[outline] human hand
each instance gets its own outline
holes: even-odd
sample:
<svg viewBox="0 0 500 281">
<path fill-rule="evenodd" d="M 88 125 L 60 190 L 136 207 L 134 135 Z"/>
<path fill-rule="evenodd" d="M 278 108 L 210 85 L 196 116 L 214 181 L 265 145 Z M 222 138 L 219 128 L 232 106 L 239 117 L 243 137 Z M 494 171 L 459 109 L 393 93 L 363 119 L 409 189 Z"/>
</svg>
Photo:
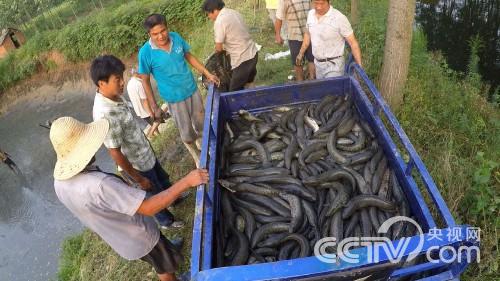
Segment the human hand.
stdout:
<svg viewBox="0 0 500 281">
<path fill-rule="evenodd" d="M 191 187 L 197 186 L 201 184 L 205 184 L 207 183 L 209 178 L 207 169 L 196 169 L 192 171 L 186 176 L 184 178 L 187 183 L 188 186 Z"/>
<path fill-rule="evenodd" d="M 278 35 L 275 35 L 275 41 L 278 45 L 282 45 L 284 41 L 282 38 L 280 34 L 276 34 Z"/>
<path fill-rule="evenodd" d="M 296 66 L 302 66 L 303 64 L 304 53 L 301 51 L 300 50 L 296 58 L 295 62 Z"/>
<path fill-rule="evenodd" d="M 153 117 L 154 121 L 159 122 L 161 122 L 163 119 L 163 111 L 161 109 L 156 106 L 153 110 L 154 110 L 154 115 Z"/>
<path fill-rule="evenodd" d="M 218 77 L 214 75 L 209 72 L 208 71 L 206 75 L 205 75 L 208 80 L 214 83 L 218 86 L 220 86 L 220 81 Z"/>
<path fill-rule="evenodd" d="M 137 182 L 142 190 L 148 191 L 151 190 L 152 186 L 152 185 L 151 181 L 148 178 L 141 176 L 140 177 L 137 181 Z"/>
</svg>

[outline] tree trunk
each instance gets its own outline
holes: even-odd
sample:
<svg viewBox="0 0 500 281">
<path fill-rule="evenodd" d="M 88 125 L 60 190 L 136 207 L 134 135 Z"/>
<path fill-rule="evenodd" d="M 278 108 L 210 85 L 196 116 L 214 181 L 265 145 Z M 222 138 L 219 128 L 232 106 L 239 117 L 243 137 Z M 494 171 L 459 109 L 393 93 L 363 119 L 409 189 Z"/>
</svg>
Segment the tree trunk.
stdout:
<svg viewBox="0 0 500 281">
<path fill-rule="evenodd" d="M 382 94 L 393 110 L 397 110 L 403 101 L 403 91 L 407 78 L 410 60 L 413 25 L 415 14 L 415 9 L 416 5 L 415 0 L 389 0 L 389 8 L 385 46 L 383 63 L 380 78 L 380 89 Z"/>
<path fill-rule="evenodd" d="M 352 25 L 356 25 L 358 23 L 359 19 L 359 0 L 351 0 L 351 21 Z"/>
</svg>

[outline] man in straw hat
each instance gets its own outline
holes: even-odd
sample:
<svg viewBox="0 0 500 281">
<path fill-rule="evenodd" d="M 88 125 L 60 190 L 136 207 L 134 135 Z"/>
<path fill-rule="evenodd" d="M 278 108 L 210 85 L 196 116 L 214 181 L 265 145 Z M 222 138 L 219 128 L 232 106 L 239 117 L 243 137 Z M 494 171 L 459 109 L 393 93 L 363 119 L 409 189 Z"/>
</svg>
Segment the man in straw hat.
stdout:
<svg viewBox="0 0 500 281">
<path fill-rule="evenodd" d="M 122 257 L 129 260 L 140 259 L 149 263 L 154 267 L 161 281 L 173 281 L 178 280 L 174 273 L 183 258 L 174 245 L 161 234 L 152 216 L 168 206 L 185 191 L 191 187 L 206 183 L 208 179 L 208 174 L 206 170 L 199 169 L 193 171 L 166 190 L 146 199 L 146 191 L 128 186 L 122 179 L 114 175 L 101 172 L 97 167 L 92 166 L 95 154 L 103 142 L 109 130 L 109 122 L 104 118 L 89 124 L 82 123 L 71 117 L 61 117 L 53 123 L 50 132 L 50 139 L 57 155 L 57 160 L 54 170 L 54 187 L 58 198 L 82 223 L 94 231 Z"/>
<path fill-rule="evenodd" d="M 171 185 L 169 176 L 159 163 L 150 144 L 123 98 L 124 83 L 123 74 L 125 67 L 121 60 L 111 55 L 103 55 L 93 60 L 90 71 L 91 77 L 98 89 L 95 96 L 93 110 L 94 121 L 104 118 L 108 120 L 110 128 L 104 143 L 110 155 L 123 172 L 127 179 L 131 179 L 151 196 L 163 191 Z M 181 221 L 174 221 L 174 216 L 169 210 L 165 209 L 156 214 L 157 222 L 163 227 L 181 227 L 185 224 Z"/>
</svg>

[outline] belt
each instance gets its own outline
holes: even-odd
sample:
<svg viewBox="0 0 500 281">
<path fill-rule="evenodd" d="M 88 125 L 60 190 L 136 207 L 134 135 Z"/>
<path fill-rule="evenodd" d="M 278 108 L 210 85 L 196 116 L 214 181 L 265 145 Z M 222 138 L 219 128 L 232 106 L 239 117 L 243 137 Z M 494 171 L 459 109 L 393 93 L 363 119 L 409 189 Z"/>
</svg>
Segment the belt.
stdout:
<svg viewBox="0 0 500 281">
<path fill-rule="evenodd" d="M 337 56 L 335 57 L 334 57 L 322 59 L 314 58 L 319 62 L 325 62 L 334 60 L 343 57 L 341 56 Z"/>
</svg>

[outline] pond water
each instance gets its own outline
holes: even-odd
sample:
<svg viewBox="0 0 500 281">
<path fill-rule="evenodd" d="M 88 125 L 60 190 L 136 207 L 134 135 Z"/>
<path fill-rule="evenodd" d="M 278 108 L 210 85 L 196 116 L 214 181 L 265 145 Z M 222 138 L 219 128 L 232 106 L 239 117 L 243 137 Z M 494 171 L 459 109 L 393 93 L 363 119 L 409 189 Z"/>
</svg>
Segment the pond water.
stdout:
<svg viewBox="0 0 500 281">
<path fill-rule="evenodd" d="M 0 148 L 9 153 L 24 175 L 25 180 L 19 180 L 4 164 L 0 163 L 0 280 L 18 281 L 37 280 L 56 280 L 61 243 L 66 236 L 80 232 L 84 228 L 58 200 L 53 189 L 53 180 L 52 173 L 56 157 L 49 140 L 49 131 L 38 124 L 57 117 L 68 115 L 86 122 L 90 122 L 94 89 L 89 81 L 77 83 L 68 83 L 58 88 L 45 86 L 28 94 L 30 98 L 10 108 L 9 112 L 0 117 Z M 113 171 L 113 165 L 106 152 L 101 148 L 97 156 L 97 163 L 106 170 Z"/>
<path fill-rule="evenodd" d="M 417 5 L 416 22 L 421 25 L 427 37 L 429 50 L 441 50 L 449 66 L 453 69 L 462 72 L 466 72 L 471 53 L 470 40 L 477 36 L 480 40 L 481 47 L 478 53 L 480 58 L 479 67 L 479 71 L 484 80 L 491 84 L 490 97 L 500 86 L 500 0 L 420 0 Z"/>
</svg>

